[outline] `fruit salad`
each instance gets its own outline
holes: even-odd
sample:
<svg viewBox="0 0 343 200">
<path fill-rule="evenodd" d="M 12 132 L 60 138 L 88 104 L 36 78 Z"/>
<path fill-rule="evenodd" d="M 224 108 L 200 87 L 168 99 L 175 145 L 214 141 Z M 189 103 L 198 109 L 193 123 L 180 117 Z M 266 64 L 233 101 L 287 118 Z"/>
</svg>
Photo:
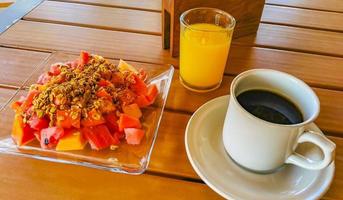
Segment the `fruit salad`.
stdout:
<svg viewBox="0 0 343 200">
<path fill-rule="evenodd" d="M 26 145 L 35 140 L 39 141 L 41 148 L 46 149 L 54 149 L 58 151 L 81 150 L 89 146 L 92 150 L 114 149 L 124 142 L 131 145 L 139 145 L 145 136 L 145 131 L 142 126 L 142 109 L 153 104 L 158 94 L 158 87 L 153 84 L 147 85 L 146 81 L 147 75 L 144 70 L 138 70 L 121 59 L 118 66 L 98 55 L 92 55 L 87 52 L 82 51 L 78 59 L 70 62 L 52 64 L 48 72 L 41 74 L 36 83 L 31 85 L 27 95 L 12 103 L 12 108 L 15 112 L 12 134 L 12 138 L 18 146 Z"/>
</svg>

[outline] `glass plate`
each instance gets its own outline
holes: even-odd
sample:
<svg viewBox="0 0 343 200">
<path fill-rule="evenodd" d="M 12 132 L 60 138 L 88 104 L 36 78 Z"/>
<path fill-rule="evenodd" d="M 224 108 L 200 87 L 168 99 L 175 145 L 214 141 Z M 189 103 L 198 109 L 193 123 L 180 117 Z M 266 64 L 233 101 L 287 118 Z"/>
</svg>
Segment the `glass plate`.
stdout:
<svg viewBox="0 0 343 200">
<path fill-rule="evenodd" d="M 154 104 L 142 110 L 143 114 L 142 123 L 146 133 L 140 145 L 128 145 L 125 141 L 121 142 L 118 149 L 114 150 L 106 149 L 98 151 L 93 150 L 87 145 L 84 150 L 72 151 L 64 151 L 64 152 L 52 150 L 41 149 L 38 142 L 34 141 L 24 146 L 17 146 L 13 141 L 11 137 L 11 131 L 15 112 L 10 107 L 11 103 L 17 100 L 22 96 L 27 94 L 29 86 L 36 81 L 41 73 L 48 71 L 50 65 L 57 62 L 64 62 L 74 60 L 79 56 L 60 52 L 56 52 L 51 54 L 44 62 L 33 71 L 24 82 L 22 86 L 0 111 L 0 153 L 10 154 L 29 157 L 44 160 L 63 163 L 79 165 L 122 173 L 133 174 L 142 174 L 147 168 L 155 141 L 157 136 L 159 126 L 169 91 L 174 71 L 173 66 L 150 66 L 146 64 L 130 62 L 134 67 L 145 69 L 148 75 L 148 84 L 156 84 L 159 90 L 159 93 Z M 117 64 L 117 60 L 110 60 Z"/>
</svg>

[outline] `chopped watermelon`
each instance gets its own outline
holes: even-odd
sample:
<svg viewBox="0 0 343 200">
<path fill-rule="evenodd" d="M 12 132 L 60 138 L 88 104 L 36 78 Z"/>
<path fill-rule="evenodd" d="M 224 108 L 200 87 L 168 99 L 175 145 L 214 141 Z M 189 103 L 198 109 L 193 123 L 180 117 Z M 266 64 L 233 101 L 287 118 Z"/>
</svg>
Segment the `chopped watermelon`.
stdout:
<svg viewBox="0 0 343 200">
<path fill-rule="evenodd" d="M 119 130 L 118 125 L 118 119 L 115 113 L 116 112 L 113 112 L 106 114 L 104 117 L 106 121 L 106 125 L 112 134 L 113 133 L 114 133 L 118 131 Z"/>
<path fill-rule="evenodd" d="M 110 100 L 103 100 L 101 104 L 100 111 L 101 109 L 101 112 L 105 114 L 106 113 L 114 112 L 116 109 L 116 108 L 112 101 Z"/>
<path fill-rule="evenodd" d="M 104 87 L 108 86 L 112 84 L 110 81 L 104 79 L 100 79 L 100 82 L 99 80 L 98 84 L 100 87 Z"/>
<path fill-rule="evenodd" d="M 111 101 L 112 98 L 110 94 L 103 88 L 101 88 L 101 90 L 100 88 L 96 94 L 97 96 L 101 98 L 110 99 Z"/>
<path fill-rule="evenodd" d="M 90 54 L 89 53 L 85 51 L 81 51 L 80 56 L 80 60 L 79 64 L 82 66 L 88 63 L 90 56 Z"/>
<path fill-rule="evenodd" d="M 48 73 L 44 73 L 40 75 L 37 81 L 37 84 L 43 84 L 41 85 L 48 83 L 51 79 L 51 77 Z"/>
<path fill-rule="evenodd" d="M 86 118 L 81 120 L 81 123 L 82 125 L 87 127 L 101 125 L 99 124 L 104 124 L 106 122 L 104 118 L 101 113 L 100 113 L 94 109 L 88 112 L 88 117 Z"/>
<path fill-rule="evenodd" d="M 149 106 L 151 103 L 147 98 L 145 95 L 140 95 L 136 97 L 135 103 L 141 108 L 143 108 Z"/>
<path fill-rule="evenodd" d="M 49 120 L 44 117 L 40 118 L 36 115 L 33 115 L 28 122 L 31 128 L 35 130 L 39 131 L 43 129 L 48 127 L 49 125 Z"/>
<path fill-rule="evenodd" d="M 147 74 L 145 70 L 141 69 L 140 68 L 138 76 L 141 80 L 145 81 L 147 78 Z"/>
<path fill-rule="evenodd" d="M 142 139 L 143 139 L 144 135 L 145 135 L 144 130 L 135 128 L 126 128 L 124 129 L 125 135 L 125 136 L 127 143 L 132 145 L 136 145 L 140 144 Z"/>
<path fill-rule="evenodd" d="M 70 61 L 65 63 L 66 65 L 73 69 L 77 68 L 78 64 L 79 66 L 79 61 L 77 60 L 75 61 Z"/>
<path fill-rule="evenodd" d="M 142 79 L 140 79 L 137 75 L 133 75 L 134 77 L 135 83 L 131 85 L 131 89 L 138 95 L 146 95 L 148 90 L 147 86 Z"/>
<path fill-rule="evenodd" d="M 50 72 L 49 70 L 50 74 L 52 74 L 54 76 L 56 76 L 60 74 L 61 72 L 60 65 L 61 64 L 57 63 L 50 66 Z"/>
<path fill-rule="evenodd" d="M 123 139 L 125 136 L 124 132 L 122 131 L 123 132 L 117 131 L 114 133 L 114 137 L 118 138 L 119 139 Z"/>
<path fill-rule="evenodd" d="M 120 143 L 120 141 L 116 138 L 112 137 L 112 136 L 106 125 L 97 125 L 99 126 L 91 127 L 85 127 L 82 129 L 82 133 L 88 141 L 91 146 L 92 149 L 99 150 L 106 148 L 112 145 L 116 145 Z"/>
<path fill-rule="evenodd" d="M 42 129 L 40 133 L 40 144 L 42 148 L 46 149 L 50 149 L 54 148 L 57 144 L 59 139 L 63 137 L 64 135 L 64 129 L 59 127 L 51 127 L 43 129 Z"/>
<path fill-rule="evenodd" d="M 26 110 L 32 105 L 34 97 L 38 95 L 39 95 L 40 92 L 37 90 L 33 90 L 29 91 L 29 92 L 26 98 L 26 99 L 21 106 L 24 110 Z"/>
<path fill-rule="evenodd" d="M 141 128 L 141 124 L 139 120 L 139 119 L 136 118 L 126 114 L 121 114 L 119 120 L 119 131 L 122 131 L 126 128 Z"/>
<path fill-rule="evenodd" d="M 150 85 L 149 84 L 147 94 L 146 96 L 149 102 L 151 102 L 151 104 L 154 102 L 158 94 L 158 89 L 156 85 L 154 84 Z"/>
<path fill-rule="evenodd" d="M 14 140 L 19 146 L 28 143 L 36 138 L 40 143 L 41 147 L 45 149 L 51 149 L 55 148 L 60 151 L 71 150 L 82 150 L 88 141 L 93 149 L 100 150 L 110 146 L 119 144 L 121 139 L 126 138 L 127 143 L 135 145 L 140 144 L 145 134 L 141 124 L 142 111 L 141 109 L 154 103 L 159 91 L 156 85 L 147 85 L 145 81 L 147 77 L 147 73 L 143 69 L 138 70 L 121 59 L 118 66 L 116 66 L 100 56 L 92 55 L 85 51 L 81 51 L 80 56 L 74 61 L 63 63 L 56 63 L 50 66 L 49 71 L 41 75 L 38 80 L 31 88 L 26 97 L 11 104 L 12 109 L 15 111 L 15 120 L 13 124 L 12 136 Z M 62 73 L 62 69 L 72 73 L 71 77 L 67 74 Z M 41 94 L 50 94 L 50 90 L 54 91 L 52 95 L 44 96 L 38 96 Z M 41 117 L 42 110 L 44 112 L 50 111 L 52 112 Z M 55 92 L 55 86 L 61 86 L 61 91 L 58 87 Z M 99 62 L 102 63 L 101 67 L 97 66 Z M 77 81 L 81 76 L 82 82 Z M 89 95 L 84 95 L 86 90 Z M 75 85 L 75 81 L 80 85 Z M 71 100 L 70 97 L 76 97 Z"/>
</svg>

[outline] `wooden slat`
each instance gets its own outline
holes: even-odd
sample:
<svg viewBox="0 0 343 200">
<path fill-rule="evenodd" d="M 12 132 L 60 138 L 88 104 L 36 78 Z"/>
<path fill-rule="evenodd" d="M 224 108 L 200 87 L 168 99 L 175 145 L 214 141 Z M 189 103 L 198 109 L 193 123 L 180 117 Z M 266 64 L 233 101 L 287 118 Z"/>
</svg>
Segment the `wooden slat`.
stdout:
<svg viewBox="0 0 343 200">
<path fill-rule="evenodd" d="M 171 112 L 166 111 L 164 113 L 162 121 L 159 129 L 158 138 L 156 142 L 149 167 L 149 171 L 150 171 L 184 177 L 196 179 L 200 179 L 192 168 L 192 167 L 187 157 L 184 143 L 185 129 L 187 125 L 190 115 Z"/>
<path fill-rule="evenodd" d="M 43 200 L 47 199 L 51 200 L 70 199 L 80 200 L 85 199 L 160 199 L 162 194 L 163 199 L 189 199 L 193 198 L 198 199 L 223 199 L 204 184 L 190 182 L 156 176 L 148 175 L 135 176 L 120 174 L 94 169 L 84 167 L 53 163 L 26 158 L 0 155 L 0 170 L 5 173 L 0 174 L 0 195 L 1 199 L 9 199 L 24 200 L 28 199 Z M 23 189 L 29 186 L 29 191 Z"/>
<path fill-rule="evenodd" d="M 15 94 L 16 90 L 15 89 L 1 88 L 0 86 L 0 109 L 4 106 L 11 97 Z"/>
<path fill-rule="evenodd" d="M 264 8 L 262 17 L 261 22 L 278 24 L 295 26 L 309 28 L 321 29 L 325 30 L 338 31 L 343 31 L 343 13 L 339 13 L 320 11 L 311 10 L 295 8 L 267 5 Z"/>
<path fill-rule="evenodd" d="M 5 48 L 0 48 L 0 67 L 1 71 L 0 76 L 0 84 L 15 86 L 21 86 L 24 80 L 26 80 L 33 71 L 49 54 L 47 53 L 38 52 L 22 50 Z"/>
<path fill-rule="evenodd" d="M 341 137 L 343 137 L 343 114 L 342 116 L 343 110 L 343 91 L 328 90 L 316 88 L 314 88 L 314 90 L 317 94 L 320 100 L 321 105 L 321 109 L 320 114 L 316 122 L 319 126 L 319 127 L 328 132 L 335 133 Z"/>
<path fill-rule="evenodd" d="M 0 45 L 6 46 L 26 48 L 30 49 L 53 50 L 72 52 L 78 53 L 81 50 L 85 50 L 105 56 L 105 57 L 130 60 L 138 60 L 143 62 L 160 63 L 176 63 L 175 59 L 171 58 L 168 51 L 162 49 L 161 38 L 160 36 L 124 32 L 95 29 L 71 26 L 27 21 L 18 21 L 11 29 L 0 35 Z"/>
<path fill-rule="evenodd" d="M 157 11 L 155 12 L 161 11 L 162 4 L 162 0 L 59 0 L 57 1 L 70 2 L 81 3 L 93 5 L 105 6 L 118 7 L 143 10 L 153 11 Z"/>
<path fill-rule="evenodd" d="M 132 32 L 145 33 L 157 35 L 161 35 L 161 14 L 156 12 L 142 11 L 118 8 L 105 7 L 86 5 L 82 4 L 51 1 L 45 1 L 30 13 L 23 18 L 29 20 L 57 23 L 74 25 L 79 26 L 100 28 L 104 29 L 125 31 Z"/>
<path fill-rule="evenodd" d="M 208 93 L 203 94 L 195 93 L 189 91 L 184 88 L 177 79 L 178 77 L 178 71 L 176 71 L 175 76 L 167 103 L 167 108 L 175 110 L 179 110 L 192 113 L 193 112 L 202 105 L 208 101 L 216 97 L 224 95 L 229 94 L 229 88 L 233 77 L 229 76 L 224 76 L 223 82 L 221 86 L 218 90 Z M 343 120 L 343 115 L 340 113 L 343 113 L 343 92 L 341 91 L 329 90 L 325 89 L 313 88 L 319 97 L 321 102 L 321 113 L 316 122 L 320 128 L 327 132 L 331 134 L 343 136 L 343 124 L 341 123 Z"/>
<path fill-rule="evenodd" d="M 35 22 L 21 21 L 8 31 L 0 36 L 0 44 L 7 46 L 21 46 L 25 48 L 57 50 L 69 51 L 77 53 L 82 49 L 108 57 L 117 58 L 155 63 L 177 63 L 176 59 L 171 59 L 168 52 L 161 49 L 161 42 L 160 37 L 140 34 L 126 33 L 119 32 L 76 27 L 71 26 L 50 24 Z M 258 68 L 272 68 L 288 72 L 293 74 L 315 86 L 334 88 L 342 88 L 343 82 L 343 77 L 336 74 L 342 74 L 342 68 L 340 67 L 343 63 L 342 59 L 338 58 L 300 53 L 259 48 L 232 46 L 229 61 L 229 66 L 227 72 L 231 74 L 236 74 L 251 67 Z M 325 68 L 326 73 L 322 73 L 322 68 Z M 64 34 L 60 34 L 62 29 Z"/>
<path fill-rule="evenodd" d="M 300 78 L 312 86 L 338 89 L 343 90 L 343 76 L 337 76 L 337 74 L 343 74 L 343 59 L 334 57 L 316 55 L 268 49 L 237 46 L 232 46 L 231 48 L 228 66 L 226 70 L 226 73 L 235 75 L 249 69 L 256 68 L 270 68 L 286 72 L 294 75 Z M 19 86 L 22 81 L 28 77 L 28 74 L 32 72 L 33 68 L 39 64 L 47 54 L 43 53 L 12 49 L 4 48 L 0 48 L 0 66 L 4 69 L 2 74 L 0 74 L 0 84 L 6 84 L 15 86 Z M 322 73 L 322 69 L 325 69 L 325 73 Z"/>
<path fill-rule="evenodd" d="M 69 26 L 43 23 L 36 22 L 20 21 L 9 30 L 0 36 L 0 45 L 11 46 L 20 46 L 24 48 L 43 49 L 52 49 L 76 52 L 83 49 L 98 53 L 107 57 L 116 58 L 121 58 L 129 60 L 137 60 L 145 62 L 160 63 L 176 63 L 175 59 L 171 59 L 169 53 L 161 48 L 161 40 L 159 36 L 119 32 Z M 261 24 L 260 29 L 255 41 L 254 37 L 245 37 L 235 41 L 245 45 L 251 45 L 255 43 L 260 46 L 265 46 L 284 49 L 294 49 L 298 51 L 302 51 L 327 54 L 343 55 L 343 44 L 343 36 L 339 33 L 298 28 L 265 24 Z M 64 34 L 59 34 L 62 29 Z"/>
<path fill-rule="evenodd" d="M 272 48 L 306 52 L 320 54 L 343 57 L 343 34 L 335 32 L 316 30 L 301 28 L 268 24 L 264 24 L 260 24 L 258 32 L 256 36 L 249 36 L 240 38 L 234 41 L 234 43 L 244 45 L 254 45 L 262 47 L 267 47 Z"/>
<path fill-rule="evenodd" d="M 338 89 L 343 90 L 343 76 L 338 74 L 343 74 L 343 58 L 325 56 L 303 53 L 296 52 L 254 47 L 243 47 L 234 45 L 231 47 L 226 73 L 235 75 L 247 70 L 255 68 L 266 68 L 278 70 L 286 72 L 298 77 L 313 86 L 325 88 Z"/>
<path fill-rule="evenodd" d="M 324 0 L 326 1 L 320 0 L 266 0 L 266 3 L 269 4 L 281 5 L 288 6 L 303 8 L 313 9 L 320 10 L 330 11 L 343 12 L 343 2 L 340 0 Z"/>
</svg>

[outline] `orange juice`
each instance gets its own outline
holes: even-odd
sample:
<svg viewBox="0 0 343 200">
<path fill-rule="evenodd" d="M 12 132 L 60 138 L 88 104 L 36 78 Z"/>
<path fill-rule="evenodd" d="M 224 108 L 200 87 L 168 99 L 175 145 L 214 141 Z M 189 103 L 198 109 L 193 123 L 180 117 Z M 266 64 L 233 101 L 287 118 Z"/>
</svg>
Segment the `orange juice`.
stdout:
<svg viewBox="0 0 343 200">
<path fill-rule="evenodd" d="M 207 89 L 212 88 L 214 89 L 220 85 L 225 67 L 230 45 L 233 30 L 228 30 L 222 27 L 213 24 L 201 23 L 194 24 L 181 28 L 180 39 L 180 77 L 183 84 L 191 88 Z"/>
</svg>

